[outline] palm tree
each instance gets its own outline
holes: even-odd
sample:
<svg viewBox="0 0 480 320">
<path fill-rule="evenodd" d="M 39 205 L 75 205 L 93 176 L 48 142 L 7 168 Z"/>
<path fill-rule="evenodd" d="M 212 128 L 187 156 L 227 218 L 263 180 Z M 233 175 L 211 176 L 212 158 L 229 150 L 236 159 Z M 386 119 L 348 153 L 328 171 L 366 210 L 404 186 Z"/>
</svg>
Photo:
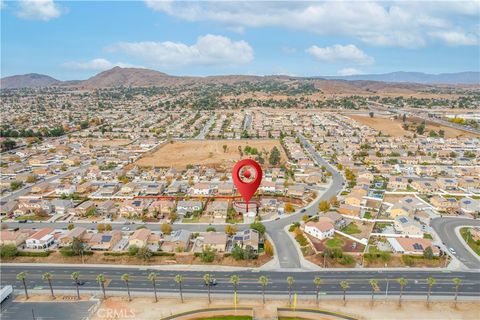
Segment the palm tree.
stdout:
<svg viewBox="0 0 480 320">
<path fill-rule="evenodd" d="M 262 288 L 262 294 L 263 304 L 265 304 L 265 289 L 269 282 L 269 279 L 265 276 L 260 276 L 258 282 L 261 284 Z"/>
<path fill-rule="evenodd" d="M 177 275 L 176 275 L 174 279 L 175 281 L 179 286 L 179 291 L 182 304 L 184 302 L 183 297 L 182 287 L 183 277 L 183 276 L 179 274 Z"/>
<path fill-rule="evenodd" d="M 292 276 L 288 276 L 286 280 L 288 285 L 289 297 L 289 306 L 291 306 L 291 294 L 294 282 L 294 278 Z"/>
<path fill-rule="evenodd" d="M 75 282 L 76 286 L 77 294 L 77 299 L 80 300 L 79 287 L 78 278 L 79 280 L 79 273 L 77 272 L 72 272 L 71 275 L 71 279 Z"/>
<path fill-rule="evenodd" d="M 372 303 L 374 298 L 374 293 L 375 291 L 378 287 L 378 281 L 375 279 L 370 279 L 369 282 L 371 286 L 372 290 L 371 293 L 371 297 Z"/>
<path fill-rule="evenodd" d="M 348 282 L 346 281 L 342 281 L 341 280 L 340 285 L 343 290 L 343 299 L 345 305 L 346 303 L 346 290 L 350 287 Z"/>
<path fill-rule="evenodd" d="M 230 278 L 230 282 L 233 286 L 234 292 L 234 296 L 235 302 L 236 304 L 237 288 L 237 287 L 240 281 L 240 277 L 237 275 L 232 275 Z"/>
<path fill-rule="evenodd" d="M 27 288 L 26 283 L 26 276 L 25 272 L 21 272 L 17 274 L 16 279 L 23 282 L 24 289 L 25 291 L 26 299 L 30 298 L 29 297 Z"/>
<path fill-rule="evenodd" d="M 401 306 L 401 302 L 404 288 L 407 284 L 408 282 L 405 278 L 401 277 L 402 278 L 397 279 L 398 284 L 399 282 L 400 288 L 399 303 Z"/>
<path fill-rule="evenodd" d="M 128 300 L 131 301 L 131 298 L 129 286 L 129 275 L 130 274 L 126 273 L 121 276 L 121 281 L 122 279 L 125 283 L 127 288 L 128 296 Z"/>
<path fill-rule="evenodd" d="M 432 288 L 435 283 L 436 285 L 436 279 L 432 278 L 434 277 L 429 277 L 427 278 L 428 290 L 427 299 L 427 303 L 429 303 L 429 301 L 431 293 Z"/>
<path fill-rule="evenodd" d="M 51 285 L 52 274 L 48 272 L 45 272 L 42 276 L 42 280 L 47 280 L 49 284 L 50 289 L 52 298 L 56 298 L 55 297 L 53 290 L 52 283 Z"/>
<path fill-rule="evenodd" d="M 105 286 L 106 279 L 104 275 L 105 274 L 99 274 L 98 276 L 97 274 L 96 280 L 100 285 L 103 292 L 104 299 L 106 299 L 106 295 Z"/>
<path fill-rule="evenodd" d="M 457 278 L 452 279 L 453 283 L 454 281 L 455 287 L 455 296 L 454 298 L 455 304 L 456 306 L 458 295 L 459 289 L 461 285 L 461 279 Z"/>
<path fill-rule="evenodd" d="M 316 294 L 316 303 L 318 306 L 319 300 L 319 293 L 320 287 L 322 283 L 322 281 L 320 277 L 315 277 L 313 281 L 313 282 L 315 286 Z"/>
<path fill-rule="evenodd" d="M 205 274 L 203 277 L 204 282 L 208 289 L 208 297 L 209 305 L 211 302 L 211 290 L 212 278 L 210 274 Z"/>
<path fill-rule="evenodd" d="M 157 277 L 156 273 L 152 272 L 148 274 L 148 281 L 149 279 L 152 283 L 154 291 L 155 298 L 155 302 L 158 302 L 156 287 L 156 281 Z"/>
</svg>

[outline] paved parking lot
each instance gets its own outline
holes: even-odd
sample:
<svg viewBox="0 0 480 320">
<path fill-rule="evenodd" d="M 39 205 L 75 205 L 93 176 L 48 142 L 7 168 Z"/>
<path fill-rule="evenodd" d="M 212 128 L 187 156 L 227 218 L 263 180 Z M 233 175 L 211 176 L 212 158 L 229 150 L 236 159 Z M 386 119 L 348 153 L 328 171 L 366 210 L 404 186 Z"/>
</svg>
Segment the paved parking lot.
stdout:
<svg viewBox="0 0 480 320">
<path fill-rule="evenodd" d="M 88 319 L 90 315 L 90 312 L 94 307 L 97 302 L 92 301 L 68 302 L 15 302 L 10 298 L 1 304 L 1 314 L 0 318 L 3 320 L 26 320 L 30 319 L 43 320 L 51 319 L 74 320 L 79 320 Z"/>
</svg>

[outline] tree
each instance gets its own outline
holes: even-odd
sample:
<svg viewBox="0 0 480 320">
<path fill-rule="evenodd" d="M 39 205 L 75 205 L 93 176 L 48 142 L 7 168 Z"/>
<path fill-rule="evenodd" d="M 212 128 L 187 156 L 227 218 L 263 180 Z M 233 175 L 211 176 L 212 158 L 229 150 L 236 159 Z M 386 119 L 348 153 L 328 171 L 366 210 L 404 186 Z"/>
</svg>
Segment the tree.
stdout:
<svg viewBox="0 0 480 320">
<path fill-rule="evenodd" d="M 280 152 L 276 146 L 274 146 L 271 151 L 270 153 L 269 160 L 270 165 L 274 166 L 279 164 L 280 160 Z"/>
<path fill-rule="evenodd" d="M 427 299 L 427 303 L 429 303 L 431 292 L 433 285 L 436 284 L 437 280 L 432 277 L 428 277 L 427 279 L 428 289 Z"/>
<path fill-rule="evenodd" d="M 163 223 L 161 226 L 161 230 L 163 234 L 170 235 L 172 231 L 172 226 L 168 223 Z"/>
<path fill-rule="evenodd" d="M 228 146 L 224 144 L 222 147 L 223 147 L 223 152 L 226 153 L 228 147 L 226 147 Z"/>
<path fill-rule="evenodd" d="M 129 286 L 129 275 L 130 274 L 126 273 L 121 276 L 121 281 L 122 279 L 125 283 L 127 288 L 128 297 L 128 300 L 131 301 L 131 298 Z"/>
<path fill-rule="evenodd" d="M 229 224 L 225 226 L 225 233 L 231 236 L 235 234 L 236 233 L 238 229 L 237 226 L 230 224 Z"/>
<path fill-rule="evenodd" d="M 75 282 L 76 286 L 77 296 L 77 300 L 80 300 L 79 285 L 78 280 L 79 282 L 79 273 L 77 272 L 72 272 L 71 275 L 71 279 Z"/>
<path fill-rule="evenodd" d="M 291 295 L 294 282 L 294 278 L 292 276 L 288 276 L 286 280 L 288 285 L 289 297 L 289 306 L 291 306 Z"/>
<path fill-rule="evenodd" d="M 271 257 L 272 255 L 273 257 L 274 252 L 273 247 L 269 240 L 265 240 L 264 243 L 264 250 L 265 254 Z"/>
<path fill-rule="evenodd" d="M 374 298 L 374 293 L 376 289 L 377 291 L 378 285 L 378 281 L 375 279 L 370 279 L 369 282 L 371 286 L 372 289 L 371 294 L 371 298 L 372 302 Z"/>
<path fill-rule="evenodd" d="M 399 282 L 400 288 L 399 303 L 401 306 L 402 297 L 404 288 L 408 283 L 408 282 L 405 278 L 401 277 L 402 278 L 397 279 L 398 284 Z"/>
<path fill-rule="evenodd" d="M 329 203 L 326 200 L 322 200 L 321 202 L 320 200 L 319 206 L 319 210 L 323 212 L 327 212 L 330 208 L 330 207 Z"/>
<path fill-rule="evenodd" d="M 52 298 L 56 299 L 54 294 L 52 285 L 51 281 L 52 277 L 52 274 L 48 272 L 46 272 L 42 274 L 42 280 L 47 280 L 50 288 Z"/>
<path fill-rule="evenodd" d="M 68 230 L 70 230 L 74 229 L 74 224 L 73 223 L 69 223 L 67 227 Z"/>
<path fill-rule="evenodd" d="M 455 298 L 454 296 L 455 306 L 457 303 L 457 301 L 459 289 L 461 285 L 461 279 L 457 278 L 456 278 L 452 279 L 452 280 L 455 285 Z"/>
<path fill-rule="evenodd" d="M 99 233 L 103 233 L 105 230 L 105 225 L 101 223 L 97 225 L 97 230 Z"/>
<path fill-rule="evenodd" d="M 140 248 L 139 249 L 136 254 L 136 257 L 145 261 L 148 261 L 152 256 L 153 255 L 151 250 L 146 245 Z"/>
<path fill-rule="evenodd" d="M 374 116 L 374 112 L 369 112 L 370 119 L 371 118 L 375 117 Z"/>
<path fill-rule="evenodd" d="M 318 306 L 319 300 L 319 293 L 320 287 L 322 283 L 322 281 L 320 277 L 315 277 L 313 281 L 314 285 L 315 285 L 316 299 L 316 303 Z"/>
<path fill-rule="evenodd" d="M 232 275 L 230 278 L 230 282 L 233 286 L 234 292 L 234 296 L 235 302 L 236 304 L 237 288 L 237 287 L 240 281 L 240 277 L 237 275 Z"/>
<path fill-rule="evenodd" d="M 183 280 L 183 276 L 179 274 L 177 275 L 176 275 L 174 279 L 176 283 L 177 283 L 179 287 L 179 291 L 182 304 L 184 302 L 183 297 L 182 284 Z"/>
<path fill-rule="evenodd" d="M 216 232 L 216 228 L 212 226 L 210 226 L 206 228 L 206 232 Z"/>
<path fill-rule="evenodd" d="M 106 224 L 105 226 L 105 230 L 108 231 L 112 231 L 112 227 L 111 224 Z"/>
<path fill-rule="evenodd" d="M 292 203 L 288 202 L 286 204 L 285 202 L 284 208 L 285 212 L 290 213 L 294 212 L 294 207 Z"/>
<path fill-rule="evenodd" d="M 208 297 L 209 305 L 211 302 L 211 287 L 213 279 L 210 274 L 205 274 L 203 277 L 204 282 L 207 287 L 208 291 Z"/>
<path fill-rule="evenodd" d="M 350 287 L 348 282 L 346 281 L 342 281 L 341 280 L 340 285 L 343 291 L 343 299 L 345 305 L 346 302 L 346 290 Z"/>
<path fill-rule="evenodd" d="M 147 278 L 152 282 L 154 293 L 155 298 L 155 302 L 158 302 L 156 287 L 156 281 L 157 277 L 156 273 L 152 272 L 148 274 Z"/>
<path fill-rule="evenodd" d="M 433 251 L 431 247 L 430 246 L 426 248 L 425 249 L 423 253 L 423 256 L 425 259 L 432 260 L 434 257 Z"/>
<path fill-rule="evenodd" d="M 100 285 L 102 290 L 104 299 L 106 299 L 106 294 L 105 285 L 106 279 L 104 275 L 105 274 L 99 274 L 98 276 L 97 274 L 96 280 Z"/>
<path fill-rule="evenodd" d="M 17 274 L 16 277 L 17 280 L 22 281 L 24 288 L 26 299 L 29 299 L 29 297 L 26 282 L 26 276 L 25 272 L 21 272 Z"/>
<path fill-rule="evenodd" d="M 265 276 L 260 276 L 258 281 L 259 283 L 262 287 L 262 296 L 263 304 L 265 304 L 265 289 L 269 282 L 269 279 Z"/>
<path fill-rule="evenodd" d="M 264 224 L 258 221 L 250 224 L 250 228 L 257 231 L 262 235 L 264 235 L 266 228 Z"/>
<path fill-rule="evenodd" d="M 17 255 L 18 251 L 17 246 L 13 244 L 8 244 L 0 246 L 0 257 L 3 258 L 9 258 L 14 257 Z"/>
<path fill-rule="evenodd" d="M 405 124 L 406 120 L 406 115 L 405 112 L 402 116 L 402 122 L 404 122 Z"/>
</svg>

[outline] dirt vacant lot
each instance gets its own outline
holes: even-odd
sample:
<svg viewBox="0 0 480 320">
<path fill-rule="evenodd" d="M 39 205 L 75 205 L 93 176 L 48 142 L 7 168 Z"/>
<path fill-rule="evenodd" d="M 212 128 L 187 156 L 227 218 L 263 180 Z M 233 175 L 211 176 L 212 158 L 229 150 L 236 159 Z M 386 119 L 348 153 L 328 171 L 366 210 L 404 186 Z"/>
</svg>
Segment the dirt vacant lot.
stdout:
<svg viewBox="0 0 480 320">
<path fill-rule="evenodd" d="M 261 152 L 266 164 L 268 163 L 268 157 L 270 152 L 275 145 L 281 153 L 281 161 L 286 161 L 286 156 L 279 140 L 187 140 L 185 141 L 175 141 L 172 143 L 167 143 L 152 154 L 147 155 L 136 162 L 137 165 L 147 167 L 171 167 L 183 169 L 188 165 L 199 165 L 229 167 L 239 160 L 248 157 L 244 151 L 242 157 L 239 151 L 239 146 L 243 151 L 247 145 Z M 224 153 L 224 144 L 227 150 Z"/>
<path fill-rule="evenodd" d="M 370 118 L 369 116 L 355 115 L 349 115 L 349 117 L 356 121 L 360 123 L 371 127 L 383 133 L 394 137 L 411 136 L 415 133 L 410 131 L 405 130 L 402 126 L 403 122 L 399 119 L 382 118 L 378 117 Z M 474 136 L 473 137 L 477 136 L 477 135 L 445 126 L 439 125 L 435 123 L 427 123 L 425 130 L 427 134 L 431 129 L 437 132 L 440 130 L 444 130 L 445 134 L 445 138 L 468 137 Z M 420 123 L 423 120 L 415 119 L 408 119 L 406 123 L 411 124 L 414 122 Z"/>
</svg>

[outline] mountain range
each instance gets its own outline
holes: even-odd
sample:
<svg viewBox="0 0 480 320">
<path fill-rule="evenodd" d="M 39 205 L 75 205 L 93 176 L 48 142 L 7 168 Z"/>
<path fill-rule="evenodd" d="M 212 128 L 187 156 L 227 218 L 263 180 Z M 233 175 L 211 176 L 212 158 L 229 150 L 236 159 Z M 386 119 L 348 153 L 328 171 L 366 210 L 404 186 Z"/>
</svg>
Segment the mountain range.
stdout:
<svg viewBox="0 0 480 320">
<path fill-rule="evenodd" d="M 302 78 L 304 77 L 276 76 L 261 76 L 239 75 L 215 76 L 202 77 L 180 76 L 173 76 L 154 70 L 135 68 L 126 68 L 114 67 L 85 80 L 60 81 L 49 76 L 35 73 L 5 77 L 0 79 L 0 88 L 4 89 L 27 88 L 34 88 L 54 86 L 62 86 L 75 87 L 89 89 L 124 86 L 172 86 L 190 84 L 212 84 L 216 83 L 229 84 L 243 81 L 292 80 L 313 79 L 319 81 L 351 81 L 357 87 L 365 86 L 365 82 L 371 85 L 371 82 L 384 82 L 387 87 L 392 85 L 386 83 L 430 84 L 480 84 L 480 72 L 470 72 L 448 73 L 434 75 L 416 72 L 397 72 L 382 74 L 372 74 L 345 76 L 325 76 Z M 359 81 L 362 83 L 354 83 Z"/>
</svg>

